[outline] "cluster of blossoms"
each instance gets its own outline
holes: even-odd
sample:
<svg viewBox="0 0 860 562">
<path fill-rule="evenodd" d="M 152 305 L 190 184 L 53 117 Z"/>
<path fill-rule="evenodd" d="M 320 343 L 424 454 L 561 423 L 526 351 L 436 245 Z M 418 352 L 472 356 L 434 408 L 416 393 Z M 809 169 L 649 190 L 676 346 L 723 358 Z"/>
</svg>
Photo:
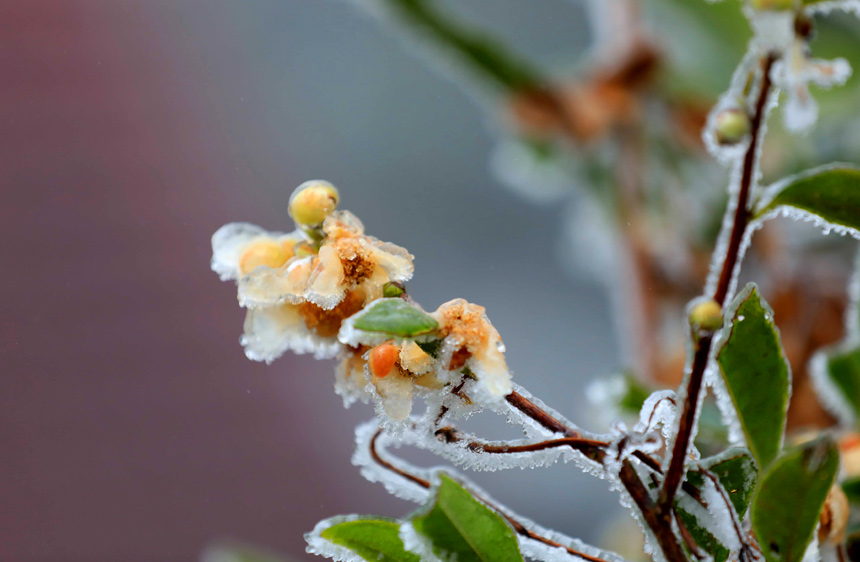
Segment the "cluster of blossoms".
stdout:
<svg viewBox="0 0 860 562">
<path fill-rule="evenodd" d="M 339 357 L 336 388 L 347 403 L 375 398 L 379 411 L 395 421 L 405 419 L 411 412 L 413 395 L 420 392 L 444 409 L 491 403 L 512 392 L 502 341 L 481 307 L 459 299 L 443 304 L 432 315 L 425 312 L 406 294 L 403 285 L 413 274 L 413 257 L 405 249 L 364 234 L 363 224 L 348 211 L 336 211 L 339 197 L 336 187 L 320 180 L 301 184 L 290 198 L 289 213 L 298 227 L 292 233 L 272 232 L 248 223 L 229 223 L 212 235 L 212 269 L 224 280 L 237 281 L 239 305 L 247 309 L 242 344 L 249 359 L 270 363 L 288 350 L 298 353 L 312 353 L 319 358 Z"/>
</svg>

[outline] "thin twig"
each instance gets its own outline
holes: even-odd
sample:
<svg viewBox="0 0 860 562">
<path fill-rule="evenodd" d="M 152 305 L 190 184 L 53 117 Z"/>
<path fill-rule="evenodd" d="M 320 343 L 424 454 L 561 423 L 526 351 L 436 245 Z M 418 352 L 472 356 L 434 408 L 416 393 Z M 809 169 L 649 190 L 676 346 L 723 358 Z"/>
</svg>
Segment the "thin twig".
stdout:
<svg viewBox="0 0 860 562">
<path fill-rule="evenodd" d="M 521 523 L 512 517 L 504 513 L 492 503 L 473 493 L 476 498 L 507 520 L 518 534 L 552 547 L 563 548 L 570 554 L 591 562 L 607 562 L 606 560 L 581 552 L 542 536 L 528 529 Z M 383 467 L 408 480 L 426 489 L 432 488 L 430 482 L 396 467 L 380 457 L 376 448 L 377 439 L 383 433 L 383 429 L 378 429 L 370 442 L 370 451 L 372 459 Z"/>
<path fill-rule="evenodd" d="M 748 226 L 749 216 L 748 204 L 755 171 L 758 144 L 768 97 L 771 89 L 770 71 L 775 60 L 774 55 L 770 54 L 762 60 L 762 81 L 755 109 L 751 122 L 751 140 L 744 157 L 741 183 L 728 248 L 723 263 L 718 284 L 713 298 L 723 307 L 737 266 L 741 246 Z M 706 334 L 699 338 L 685 396 L 684 406 L 665 479 L 659 495 L 658 507 L 663 514 L 672 510 L 674 498 L 683 476 L 686 459 L 692 438 L 705 370 L 709 362 L 713 334 Z"/>
</svg>

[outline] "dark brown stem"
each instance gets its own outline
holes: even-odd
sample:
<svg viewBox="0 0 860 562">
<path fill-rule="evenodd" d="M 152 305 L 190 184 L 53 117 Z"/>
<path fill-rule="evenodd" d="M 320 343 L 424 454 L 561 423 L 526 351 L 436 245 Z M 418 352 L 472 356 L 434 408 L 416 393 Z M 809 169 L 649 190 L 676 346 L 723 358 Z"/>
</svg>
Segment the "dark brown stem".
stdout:
<svg viewBox="0 0 860 562">
<path fill-rule="evenodd" d="M 658 509 L 630 460 L 624 459 L 619 473 L 619 477 L 642 515 L 643 519 L 655 537 L 668 562 L 686 562 L 687 558 L 672 529 L 672 512 Z"/>
<path fill-rule="evenodd" d="M 581 558 L 590 562 L 608 562 L 600 558 L 581 552 L 542 536 L 528 529 L 521 523 L 512 517 L 504 513 L 497 507 L 476 494 L 472 494 L 478 499 L 506 519 L 517 533 L 531 539 L 556 548 L 560 547 L 565 549 L 569 554 Z M 379 428 L 370 441 L 370 450 L 371 456 L 379 465 L 412 482 L 426 489 L 432 488 L 430 482 L 396 467 L 383 459 L 378 453 L 376 445 L 378 437 L 382 434 L 383 430 Z"/>
<path fill-rule="evenodd" d="M 511 405 L 525 414 L 540 424 L 545 428 L 556 433 L 562 434 L 568 437 L 572 437 L 576 438 L 580 437 L 579 432 L 567 426 L 515 391 L 511 391 L 505 398 Z"/>
<path fill-rule="evenodd" d="M 720 305 L 724 306 L 735 270 L 738 265 L 740 250 L 747 229 L 749 218 L 748 206 L 756 165 L 757 150 L 767 101 L 771 90 L 770 71 L 775 59 L 771 53 L 762 60 L 762 81 L 751 123 L 751 140 L 744 157 L 741 181 L 727 253 L 724 259 L 718 283 L 713 297 Z M 698 338 L 693 364 L 687 386 L 683 409 L 669 464 L 658 501 L 658 508 L 664 515 L 672 510 L 674 498 L 683 476 L 686 458 L 692 438 L 704 374 L 709 361 L 710 351 L 713 335 L 707 334 Z"/>
</svg>

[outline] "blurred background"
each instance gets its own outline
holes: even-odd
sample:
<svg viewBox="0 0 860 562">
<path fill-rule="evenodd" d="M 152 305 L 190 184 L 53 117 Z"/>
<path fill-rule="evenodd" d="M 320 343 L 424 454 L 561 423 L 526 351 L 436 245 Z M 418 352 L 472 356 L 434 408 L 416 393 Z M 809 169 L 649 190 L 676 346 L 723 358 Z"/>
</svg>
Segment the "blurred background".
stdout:
<svg viewBox="0 0 860 562">
<path fill-rule="evenodd" d="M 488 171 L 487 159 L 495 142 L 489 119 L 462 88 L 444 78 L 349 0 L 7 0 L 0 4 L 0 255 L 5 263 L 0 284 L 0 559 L 24 562 L 194 560 L 212 540 L 232 539 L 269 548 L 295 560 L 307 560 L 302 535 L 323 517 L 353 512 L 401 516 L 415 508 L 362 479 L 350 462 L 354 426 L 374 414 L 368 405 L 345 410 L 332 389 L 334 363 L 289 354 L 270 366 L 247 361 L 239 344 L 244 312 L 236 305 L 234 288 L 209 271 L 210 235 L 225 222 L 243 220 L 274 230 L 293 228 L 285 210 L 291 189 L 309 178 L 329 179 L 341 189 L 343 206 L 362 218 L 370 234 L 406 247 L 416 256 L 416 275 L 409 292 L 429 310 L 456 296 L 484 305 L 503 337 L 516 381 L 591 430 L 582 390 L 587 380 L 619 368 L 605 290 L 583 277 L 569 277 L 557 256 L 565 205 L 534 206 L 502 188 Z M 619 506 L 615 495 L 571 465 L 532 472 L 478 474 L 474 479 L 509 507 L 543 524 L 594 543 Z M 458 13 L 505 33 L 522 53 L 549 64 L 583 51 L 588 39 L 581 5 L 567 0 L 459 0 Z"/>
</svg>

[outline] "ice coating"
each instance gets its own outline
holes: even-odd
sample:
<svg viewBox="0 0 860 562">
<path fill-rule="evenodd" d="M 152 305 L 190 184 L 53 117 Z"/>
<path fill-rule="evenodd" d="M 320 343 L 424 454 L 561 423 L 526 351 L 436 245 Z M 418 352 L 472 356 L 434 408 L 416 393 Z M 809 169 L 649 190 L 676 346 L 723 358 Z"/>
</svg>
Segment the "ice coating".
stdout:
<svg viewBox="0 0 860 562">
<path fill-rule="evenodd" d="M 263 240 L 292 240 L 297 241 L 305 238 L 298 231 L 288 234 L 280 232 L 271 232 L 253 224 L 241 222 L 225 224 L 213 234 L 211 242 L 213 253 L 211 263 L 212 270 L 217 273 L 222 281 L 237 280 L 242 276 L 240 269 L 240 261 L 246 250 L 254 243 Z"/>
<path fill-rule="evenodd" d="M 634 428 L 635 432 L 644 435 L 655 432 L 661 435 L 665 441 L 669 439 L 676 415 L 677 396 L 675 392 L 671 390 L 655 391 L 646 399 L 640 412 L 640 420 Z"/>
<path fill-rule="evenodd" d="M 338 524 L 359 520 L 374 519 L 379 519 L 371 517 L 358 515 L 342 515 L 322 520 L 316 524 L 313 530 L 305 534 L 304 537 L 307 543 L 306 552 L 319 556 L 329 558 L 338 562 L 366 562 L 365 559 L 351 551 L 347 548 L 336 544 L 322 537 L 322 533 L 327 529 Z"/>
<path fill-rule="evenodd" d="M 297 307 L 289 304 L 283 304 L 264 308 L 249 309 L 246 314 L 243 334 L 241 341 L 248 359 L 270 363 L 289 350 L 299 354 L 312 353 L 319 359 L 333 358 L 342 347 L 334 337 L 322 338 L 309 330 Z"/>
</svg>

